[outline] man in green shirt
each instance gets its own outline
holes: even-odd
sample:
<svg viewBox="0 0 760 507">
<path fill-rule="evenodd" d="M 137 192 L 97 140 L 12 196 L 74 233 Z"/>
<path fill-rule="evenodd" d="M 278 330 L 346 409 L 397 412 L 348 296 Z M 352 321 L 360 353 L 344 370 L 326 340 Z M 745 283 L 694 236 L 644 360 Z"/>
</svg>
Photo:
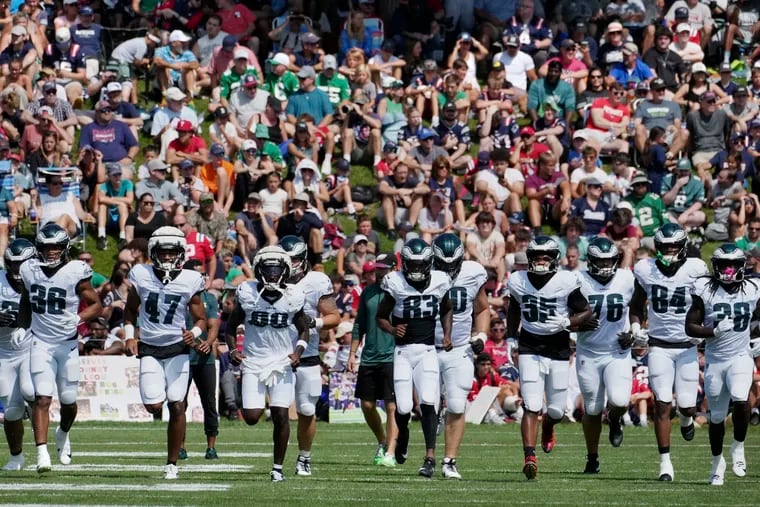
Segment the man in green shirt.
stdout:
<svg viewBox="0 0 760 507">
<path fill-rule="evenodd" d="M 655 233 L 666 221 L 666 215 L 664 205 L 659 195 L 648 191 L 649 186 L 651 182 L 644 173 L 638 172 L 631 181 L 632 192 L 623 200 L 630 202 L 634 209 L 635 217 L 638 221 L 644 236 L 641 241 L 641 245 L 653 251 L 654 251 L 654 245 L 653 238 Z"/>
<path fill-rule="evenodd" d="M 336 71 L 337 67 L 337 63 L 336 58 L 332 55 L 326 55 L 323 60 L 323 64 L 324 70 L 318 75 L 315 83 L 317 88 L 327 93 L 330 102 L 335 110 L 340 103 L 349 99 L 351 93 L 350 89 L 350 85 L 347 78 Z"/>
<path fill-rule="evenodd" d="M 676 222 L 688 232 L 694 232 L 694 229 L 700 229 L 706 218 L 705 214 L 702 210 L 705 201 L 704 184 L 700 178 L 692 174 L 692 165 L 688 158 L 682 158 L 677 163 L 675 172 L 664 177 L 662 181 L 661 195 L 671 222 Z M 700 231 L 700 235 L 704 235 L 704 231 Z"/>
<path fill-rule="evenodd" d="M 258 148 L 256 156 L 259 161 L 260 169 L 262 169 L 261 165 L 271 164 L 275 171 L 281 172 L 286 167 L 279 147 L 270 140 L 269 130 L 267 126 L 262 124 L 257 124 L 255 130 L 255 141 Z M 268 167 L 263 168 L 268 170 Z"/>
<path fill-rule="evenodd" d="M 277 99 L 281 101 L 287 101 L 288 97 L 297 91 L 300 85 L 297 77 L 290 71 L 287 68 L 290 63 L 289 57 L 284 53 L 278 53 L 267 62 L 271 66 L 271 70 L 266 73 L 264 84 L 264 89 Z"/>
<path fill-rule="evenodd" d="M 240 87 L 243 77 L 247 75 L 253 75 L 258 82 L 260 77 L 256 69 L 248 64 L 248 54 L 245 49 L 239 48 L 233 52 L 234 63 L 233 66 L 225 71 L 220 78 L 220 98 L 221 104 L 225 107 L 229 107 L 229 100 L 232 93 Z"/>
<path fill-rule="evenodd" d="M 760 218 L 756 217 L 750 218 L 746 227 L 746 234 L 735 241 L 736 246 L 748 254 L 756 247 L 760 248 Z"/>
<path fill-rule="evenodd" d="M 379 283 L 387 273 L 396 266 L 395 256 L 391 254 L 379 254 L 374 262 L 376 281 L 362 291 L 354 324 L 348 367 L 349 371 L 357 371 L 357 351 L 363 337 L 364 341 L 357 378 L 355 394 L 361 401 L 361 406 L 365 420 L 377 439 L 378 444 L 374 460 L 374 464 L 389 467 L 396 467 L 395 449 L 398 430 L 395 423 L 395 397 L 393 387 L 393 356 L 395 345 L 394 337 L 380 329 L 375 320 L 378 305 L 383 298 L 383 293 Z M 377 408 L 377 399 L 384 399 L 386 414 L 386 425 L 385 432 Z"/>
</svg>

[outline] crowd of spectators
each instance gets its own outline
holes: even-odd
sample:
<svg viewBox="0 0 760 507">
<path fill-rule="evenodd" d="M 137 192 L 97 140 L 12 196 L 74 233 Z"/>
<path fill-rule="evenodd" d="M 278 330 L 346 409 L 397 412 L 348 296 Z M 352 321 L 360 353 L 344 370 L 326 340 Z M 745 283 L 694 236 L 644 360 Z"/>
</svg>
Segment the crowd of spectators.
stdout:
<svg viewBox="0 0 760 507">
<path fill-rule="evenodd" d="M 760 10 L 751 2 L 681 0 L 645 3 L 637 0 L 555 2 L 538 0 L 448 2 L 421 0 L 328 2 L 280 1 L 253 5 L 225 0 L 0 2 L 0 107 L 0 171 L 13 180 L 0 199 L 0 256 L 20 220 L 60 223 L 75 240 L 90 223 L 99 250 L 115 250 L 117 261 L 100 287 L 107 309 L 83 347 L 85 353 L 122 353 L 101 328 L 118 330 L 130 266 L 147 260 L 147 238 L 162 225 L 175 225 L 187 235 L 189 259 L 200 260 L 224 313 L 226 294 L 251 275 L 250 263 L 257 249 L 292 233 L 309 245 L 309 263 L 316 270 L 335 257 L 333 280 L 342 314 L 350 321 L 360 287 L 370 282 L 383 235 L 397 244 L 416 235 L 429 242 L 446 231 L 461 235 L 468 257 L 486 267 L 494 318 L 504 318 L 502 290 L 511 270 L 524 268 L 524 249 L 534 233 L 552 231 L 562 247 L 562 269 L 583 268 L 589 237 L 605 234 L 620 247 L 624 269 L 652 252 L 654 231 L 665 222 L 679 222 L 690 234 L 690 248 L 697 253 L 705 241 L 734 241 L 750 254 L 752 273 L 760 273 L 760 203 L 756 194 L 760 148 L 760 30 Z M 352 184 L 357 165 L 370 168 L 369 198 Z M 355 221 L 357 232 L 342 237 L 339 216 Z M 491 351 L 494 373 L 502 359 Z"/>
</svg>

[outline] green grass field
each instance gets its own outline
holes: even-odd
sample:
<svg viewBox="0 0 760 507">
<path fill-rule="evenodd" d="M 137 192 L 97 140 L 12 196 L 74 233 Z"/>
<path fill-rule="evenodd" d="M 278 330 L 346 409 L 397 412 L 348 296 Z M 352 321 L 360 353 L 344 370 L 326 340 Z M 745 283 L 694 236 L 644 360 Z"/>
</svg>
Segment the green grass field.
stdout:
<svg viewBox="0 0 760 507">
<path fill-rule="evenodd" d="M 657 482 L 658 464 L 653 429 L 626 428 L 622 448 L 614 449 L 608 445 L 604 426 L 600 456 L 603 471 L 597 476 L 583 476 L 585 450 L 580 423 L 557 426 L 557 448 L 549 455 L 538 452 L 539 475 L 537 481 L 527 482 L 521 473 L 522 459 L 519 425 L 467 427 L 458 465 L 463 481 L 446 481 L 440 475 L 440 462 L 433 481 L 416 476 L 423 454 L 423 442 L 419 423 L 411 426 L 410 460 L 393 470 L 371 465 L 375 446 L 370 431 L 365 425 L 319 425 L 313 452 L 313 477 L 296 477 L 293 470 L 297 452 L 294 423 L 285 468 L 287 482 L 271 484 L 268 474 L 271 467 L 271 423 L 248 427 L 242 422 L 222 421 L 217 444 L 220 461 L 204 460 L 205 440 L 200 424 L 189 425 L 187 443 L 190 458 L 180 463 L 179 481 L 162 481 L 166 428 L 164 423 L 77 423 L 71 432 L 73 461 L 68 467 L 57 465 L 53 444 L 49 444 L 54 463 L 52 472 L 39 477 L 34 468 L 36 457 L 28 428 L 25 440 L 26 470 L 19 472 L 4 472 L 0 493 L 0 504 L 77 505 L 259 505 L 276 504 L 349 505 L 364 504 L 405 505 L 417 504 L 444 505 L 482 504 L 487 505 L 681 505 L 752 504 L 760 485 L 760 428 L 751 427 L 746 446 L 749 473 L 743 478 L 734 477 L 729 463 L 724 487 L 711 487 L 706 483 L 710 470 L 710 455 L 706 428 L 698 429 L 694 442 L 684 443 L 675 425 L 672 446 L 675 480 L 672 484 Z M 444 441 L 439 437 L 439 463 Z M 726 449 L 731 442 L 729 426 Z"/>
</svg>

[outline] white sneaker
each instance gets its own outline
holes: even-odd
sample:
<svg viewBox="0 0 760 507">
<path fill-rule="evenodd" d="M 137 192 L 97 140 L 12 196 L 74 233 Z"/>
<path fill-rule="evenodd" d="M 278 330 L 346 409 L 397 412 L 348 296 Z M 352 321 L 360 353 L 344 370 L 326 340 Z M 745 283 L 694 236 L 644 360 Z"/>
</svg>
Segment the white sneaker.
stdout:
<svg viewBox="0 0 760 507">
<path fill-rule="evenodd" d="M 731 446 L 730 451 L 732 463 L 732 470 L 734 474 L 738 477 L 744 477 L 746 474 L 746 463 L 744 453 L 744 447 L 743 442 L 741 443 L 735 441 Z"/>
<path fill-rule="evenodd" d="M 69 437 L 69 433 L 62 431 L 60 427 L 57 427 L 55 433 L 56 447 L 59 460 L 61 464 L 66 465 L 71 464 L 71 449 Z"/>
<path fill-rule="evenodd" d="M 39 450 L 38 453 L 37 466 L 36 468 L 38 473 L 50 472 L 52 469 L 50 457 L 47 451 L 45 450 L 41 452 Z"/>
<path fill-rule="evenodd" d="M 661 461 L 660 466 L 659 478 L 658 479 L 659 481 L 670 482 L 674 480 L 674 471 L 671 460 L 667 461 Z"/>
<path fill-rule="evenodd" d="M 722 486 L 724 483 L 724 477 L 726 468 L 726 464 L 725 460 L 722 455 L 718 457 L 713 457 L 712 462 L 713 462 L 712 466 L 711 477 L 708 483 L 713 486 Z"/>
<path fill-rule="evenodd" d="M 167 464 L 164 469 L 164 474 L 163 478 L 166 480 L 178 480 L 178 469 L 177 465 Z"/>
<path fill-rule="evenodd" d="M 302 456 L 299 456 L 297 460 L 296 467 L 296 474 L 300 476 L 311 476 L 310 459 Z"/>
<path fill-rule="evenodd" d="M 456 459 L 451 459 L 448 463 L 444 462 L 442 464 L 442 474 L 444 478 L 461 480 L 462 478 L 458 471 L 456 467 Z"/>
<path fill-rule="evenodd" d="M 11 456 L 8 462 L 1 470 L 8 471 L 19 471 L 23 469 L 25 462 L 25 457 L 22 453 L 16 456 Z"/>
<path fill-rule="evenodd" d="M 281 482 L 285 480 L 283 473 L 280 471 L 275 470 L 271 470 L 270 472 L 270 476 L 271 482 Z"/>
</svg>

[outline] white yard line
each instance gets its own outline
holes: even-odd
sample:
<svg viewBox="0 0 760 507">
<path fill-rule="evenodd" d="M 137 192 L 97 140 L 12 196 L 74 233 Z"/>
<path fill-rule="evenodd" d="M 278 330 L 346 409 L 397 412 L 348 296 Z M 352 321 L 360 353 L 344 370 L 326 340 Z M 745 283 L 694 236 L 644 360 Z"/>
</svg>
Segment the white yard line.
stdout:
<svg viewBox="0 0 760 507">
<path fill-rule="evenodd" d="M 100 471 L 105 472 L 152 472 L 161 473 L 164 469 L 164 465 L 145 465 L 123 464 L 114 465 L 110 464 L 73 464 L 69 465 L 53 465 L 53 472 L 57 471 L 66 472 L 79 472 L 83 471 L 96 472 Z M 250 472 L 253 467 L 246 465 L 239 465 L 221 464 L 205 465 L 179 464 L 179 470 L 180 474 L 184 472 L 191 473 L 243 472 Z M 37 466 L 26 466 L 25 471 L 35 471 Z"/>
<path fill-rule="evenodd" d="M 142 484 L 124 484 L 122 483 L 96 484 L 50 483 L 45 482 L 45 488 L 51 491 L 147 491 L 156 491 L 161 492 L 165 491 L 176 492 L 198 492 L 227 491 L 231 489 L 231 485 L 211 483 L 197 484 L 181 482 L 175 483 L 157 483 L 148 485 Z M 4 495 L 10 492 L 17 491 L 40 491 L 40 485 L 33 483 L 4 483 L 0 494 Z"/>
<path fill-rule="evenodd" d="M 166 452 L 136 451 L 75 451 L 75 457 L 107 457 L 130 458 L 143 457 L 147 458 L 162 457 L 166 456 Z M 220 458 L 271 458 L 273 453 L 253 452 L 237 452 L 219 451 Z M 205 458 L 205 452 L 188 452 L 188 456 L 192 458 Z M 209 465 L 211 464 L 211 460 L 209 460 Z"/>
</svg>

